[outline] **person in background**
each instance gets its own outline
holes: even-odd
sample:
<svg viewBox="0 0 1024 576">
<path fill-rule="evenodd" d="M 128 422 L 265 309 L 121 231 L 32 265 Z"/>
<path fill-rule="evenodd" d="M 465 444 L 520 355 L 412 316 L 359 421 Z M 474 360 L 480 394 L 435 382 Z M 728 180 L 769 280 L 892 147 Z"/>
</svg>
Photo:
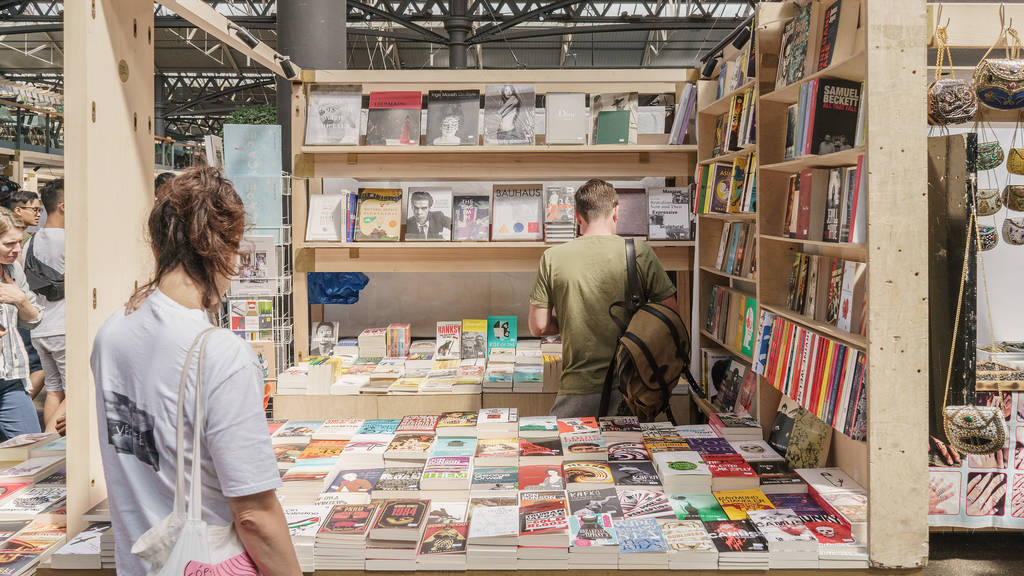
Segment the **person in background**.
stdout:
<svg viewBox="0 0 1024 576">
<path fill-rule="evenodd" d="M 177 402 L 186 356 L 197 335 L 211 327 L 210 312 L 220 306 L 238 265 L 241 240 L 245 231 L 245 207 L 230 182 L 215 168 L 192 168 L 162 186 L 148 220 L 148 236 L 155 260 L 153 280 L 138 289 L 124 309 L 115 311 L 97 331 L 91 357 L 101 451 L 111 514 L 118 574 L 141 575 L 149 572 L 146 562 L 131 553 L 133 543 L 172 511 L 176 480 Z M 264 382 L 253 349 L 228 330 L 215 330 L 206 337 L 207 347 L 203 356 L 203 417 L 201 461 L 202 520 L 216 526 L 234 525 L 241 542 L 260 573 L 269 576 L 301 574 L 282 508 L 275 493 L 281 482 L 263 409 Z M 184 392 L 187 406 L 194 406 L 197 364 L 194 358 Z M 190 438 L 194 429 L 194 409 L 185 412 L 185 437 Z"/>
<path fill-rule="evenodd" d="M 65 211 L 63 178 L 47 183 L 40 192 L 47 215 L 45 225 L 26 244 L 23 257 L 26 275 L 30 287 L 37 295 L 44 312 L 43 319 L 31 333 L 31 342 L 38 352 L 45 375 L 44 432 L 55 432 L 57 418 L 65 413 L 66 372 L 65 367 L 65 305 L 64 290 L 65 254 Z"/>
<path fill-rule="evenodd" d="M 0 206 L 11 210 L 22 223 L 23 228 L 37 226 L 40 219 L 41 204 L 38 196 L 33 192 L 23 190 L 13 181 L 5 178 L 0 183 Z M 29 330 L 19 326 L 18 331 L 29 359 L 28 391 L 34 401 L 44 387 L 45 373 L 39 356 L 31 341 L 31 335 Z M 31 238 L 32 234 L 23 229 L 23 244 Z"/>
<path fill-rule="evenodd" d="M 608 314 L 610 305 L 625 299 L 626 280 L 625 239 L 615 234 L 618 215 L 618 199 L 614 187 L 602 180 L 592 179 L 575 191 L 576 218 L 581 235 L 570 242 L 550 248 L 542 255 L 535 283 L 530 295 L 529 328 L 534 337 L 561 334 L 563 349 L 563 368 L 560 387 L 550 414 L 561 418 L 598 416 L 604 383 L 619 335 L 619 329 Z M 635 243 L 637 264 L 644 294 L 648 300 L 678 310 L 675 297 L 676 289 L 648 244 L 641 240 Z M 622 395 L 613 389 L 609 410 L 610 415 L 617 414 Z"/>
<path fill-rule="evenodd" d="M 155 180 L 154 189 L 154 196 L 158 194 L 160 189 L 162 185 L 168 182 L 176 177 L 175 173 L 169 172 L 163 172 L 156 176 Z"/>
<path fill-rule="evenodd" d="M 25 433 L 36 433 L 41 430 L 36 410 L 28 393 L 29 359 L 24 342 L 15 328 L 30 330 L 38 324 L 42 317 L 42 312 L 36 301 L 36 296 L 30 291 L 23 271 L 18 259 L 22 249 L 22 239 L 24 231 L 22 220 L 7 208 L 0 207 L 0 349 L 2 353 L 2 365 L 0 369 L 0 438 L 6 440 Z"/>
</svg>

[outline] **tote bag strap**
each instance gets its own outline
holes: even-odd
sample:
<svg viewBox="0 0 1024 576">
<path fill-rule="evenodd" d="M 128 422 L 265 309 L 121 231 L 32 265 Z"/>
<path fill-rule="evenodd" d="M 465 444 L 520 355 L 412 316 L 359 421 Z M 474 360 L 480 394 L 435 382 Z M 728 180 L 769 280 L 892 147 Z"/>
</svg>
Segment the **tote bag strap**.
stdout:
<svg viewBox="0 0 1024 576">
<path fill-rule="evenodd" d="M 197 470 L 201 469 L 201 448 L 200 443 L 202 423 L 202 363 L 208 335 L 219 328 L 209 327 L 200 332 L 195 338 L 187 353 L 180 380 L 177 409 L 176 486 L 173 510 L 175 516 L 181 517 L 187 513 L 190 518 L 200 518 L 202 513 L 201 496 L 201 484 L 198 480 Z M 185 393 L 193 357 L 198 347 L 198 357 L 197 365 L 192 469 L 190 474 L 191 490 L 191 498 L 186 511 L 185 492 L 185 446 L 184 442 L 185 416 Z"/>
</svg>

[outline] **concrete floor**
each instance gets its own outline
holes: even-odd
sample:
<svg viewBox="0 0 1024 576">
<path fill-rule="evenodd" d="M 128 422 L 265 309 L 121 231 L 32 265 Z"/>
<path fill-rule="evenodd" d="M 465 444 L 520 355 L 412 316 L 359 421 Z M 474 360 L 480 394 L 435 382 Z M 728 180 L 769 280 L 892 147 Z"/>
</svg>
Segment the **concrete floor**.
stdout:
<svg viewBox="0 0 1024 576">
<path fill-rule="evenodd" d="M 1001 576 L 1024 575 L 1024 535 L 1019 532 L 979 532 L 977 533 L 934 533 L 930 535 L 930 546 L 929 563 L 923 574 L 930 576 Z"/>
</svg>

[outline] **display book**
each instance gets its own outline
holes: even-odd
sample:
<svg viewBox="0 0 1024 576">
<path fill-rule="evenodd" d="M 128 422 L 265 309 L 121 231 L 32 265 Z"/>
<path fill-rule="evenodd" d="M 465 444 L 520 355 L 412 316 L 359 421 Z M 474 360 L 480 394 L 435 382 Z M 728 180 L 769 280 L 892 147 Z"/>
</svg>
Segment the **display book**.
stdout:
<svg viewBox="0 0 1024 576">
<path fill-rule="evenodd" d="M 827 69 L 832 65 L 842 63 L 854 56 L 863 39 L 863 28 L 858 26 L 861 20 L 861 0 L 828 0 L 797 4 L 794 16 L 785 26 L 782 31 L 779 62 L 776 75 L 775 86 L 776 91 L 800 81 L 805 77 Z"/>
<path fill-rule="evenodd" d="M 474 556 L 497 557 L 519 569 L 545 562 L 596 562 L 596 555 L 621 568 L 679 565 L 676 555 L 696 547 L 707 563 L 711 545 L 720 551 L 716 566 L 750 563 L 767 549 L 774 560 L 795 562 L 794 546 L 757 546 L 767 534 L 747 526 L 751 510 L 790 509 L 815 536 L 822 558 L 840 558 L 843 566 L 867 566 L 862 543 L 849 534 L 862 530 L 862 491 L 838 469 L 811 468 L 794 471 L 787 465 L 792 451 L 795 464 L 817 449 L 816 462 L 824 462 L 828 441 L 774 454 L 760 439 L 760 432 L 753 420 L 722 413 L 708 425 L 672 426 L 668 423 L 640 424 L 633 418 L 519 419 L 512 409 L 485 409 L 476 415 L 477 427 L 474 436 L 450 437 L 442 456 L 437 442 L 420 462 L 389 462 L 386 448 L 376 463 L 365 460 L 360 438 L 377 438 L 388 446 L 406 430 L 429 436 L 431 425 L 437 440 L 443 423 L 465 421 L 467 414 L 413 415 L 393 420 L 347 421 L 330 436 L 349 436 L 329 472 L 317 478 L 286 472 L 283 484 L 308 483 L 313 490 L 288 490 L 283 504 L 305 523 L 319 517 L 319 528 L 309 528 L 293 539 L 317 569 L 427 568 L 437 562 L 460 571 Z M 596 460 L 534 464 L 518 449 L 517 430 L 532 431 L 531 444 L 576 435 L 595 435 L 605 441 L 607 448 Z M 315 422 L 271 423 L 274 443 L 283 438 L 306 440 L 307 448 L 322 440 L 326 424 Z M 504 442 L 513 453 L 507 466 L 489 467 L 478 464 Z M 806 443 L 807 434 L 792 427 L 771 433 L 773 441 Z M 776 473 L 738 473 L 738 469 L 771 464 Z M 735 440 L 734 429 L 753 430 L 758 439 Z M 645 452 L 613 450 L 615 444 L 638 444 Z M 583 488 L 570 486 L 582 477 L 599 481 Z M 483 513 L 476 528 L 474 517 L 480 507 L 504 507 Z M 606 474 L 587 474 L 587 470 L 612 470 L 610 485 Z M 796 482 L 774 483 L 782 471 Z M 463 556 L 444 559 L 430 558 L 436 554 Z M 310 457 L 315 461 L 324 458 L 322 451 Z M 445 480 L 444 487 L 430 480 Z M 737 539 L 748 543 L 736 548 Z M 465 444 L 475 439 L 475 449 Z"/>
<path fill-rule="evenodd" d="M 723 224 L 714 266 L 718 270 L 726 274 L 754 280 L 756 276 L 756 241 L 755 224 L 751 222 L 732 222 Z"/>
<path fill-rule="evenodd" d="M 696 188 L 697 202 L 696 210 L 698 214 L 725 213 L 746 213 L 755 212 L 757 208 L 757 156 L 755 151 L 743 156 L 737 156 L 731 162 L 703 163 L 697 165 L 694 180 Z"/>
<path fill-rule="evenodd" d="M 866 335 L 866 263 L 814 254 L 797 253 L 794 257 L 787 296 L 786 308 L 810 319 L 827 323 L 843 331 L 861 335 Z"/>
<path fill-rule="evenodd" d="M 65 466 L 66 440 L 51 433 L 31 433 L 13 437 L 0 444 L 0 453 L 5 464 L 0 473 L 0 572 L 7 574 L 31 574 L 38 563 L 51 555 L 65 540 L 66 498 L 67 494 Z"/>
<path fill-rule="evenodd" d="M 714 118 L 715 126 L 711 151 L 711 156 L 715 157 L 742 149 L 756 143 L 756 105 L 758 92 L 756 86 L 752 86 L 732 96 L 728 111 Z"/>
<path fill-rule="evenodd" d="M 479 144 L 482 133 L 484 145 L 534 145 L 538 132 L 537 95 L 533 84 L 502 84 L 485 86 L 483 120 L 480 126 L 480 91 L 471 89 L 429 90 L 426 96 L 426 114 L 422 112 L 424 94 L 420 91 L 370 91 L 367 106 L 365 144 L 369 146 L 414 146 L 422 144 L 433 146 L 470 146 Z M 589 95 L 591 102 L 587 107 L 588 93 L 552 92 L 544 96 L 544 123 L 545 143 L 554 145 L 617 144 L 636 144 L 638 133 L 638 94 L 634 92 Z M 304 145 L 309 146 L 355 146 L 360 144 L 363 87 L 359 85 L 331 84 L 308 84 Z M 667 135 L 669 144 L 683 144 L 696 101 L 696 89 L 689 83 L 684 85 Z"/>
<path fill-rule="evenodd" d="M 783 221 L 783 232 L 786 237 L 812 241 L 862 243 L 866 242 L 866 209 L 865 194 L 866 178 L 862 178 L 863 170 L 863 155 L 858 155 L 856 165 L 821 169 L 806 169 L 789 177 L 785 217 Z"/>
<path fill-rule="evenodd" d="M 755 347 L 758 305 L 755 297 L 745 292 L 718 285 L 711 285 L 709 291 L 707 307 L 704 313 L 704 331 L 712 336 L 732 352 L 749 359 L 753 356 Z"/>
</svg>

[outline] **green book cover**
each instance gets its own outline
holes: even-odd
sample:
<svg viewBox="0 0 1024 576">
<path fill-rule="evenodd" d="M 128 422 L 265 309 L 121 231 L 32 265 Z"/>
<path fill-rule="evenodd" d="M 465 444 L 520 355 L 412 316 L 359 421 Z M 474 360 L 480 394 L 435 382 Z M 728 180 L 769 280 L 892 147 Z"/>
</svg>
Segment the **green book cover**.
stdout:
<svg viewBox="0 0 1024 576">
<path fill-rule="evenodd" d="M 629 141 L 629 132 L 630 110 L 612 110 L 598 112 L 597 128 L 595 140 L 595 144 L 627 144 Z"/>
<path fill-rule="evenodd" d="M 728 516 L 722 508 L 716 498 L 711 494 L 669 494 L 667 498 L 678 520 L 697 520 L 706 521 L 727 520 Z"/>
<path fill-rule="evenodd" d="M 514 351 L 516 347 L 517 339 L 517 316 L 488 316 L 487 349 L 489 355 L 494 348 L 510 348 Z"/>
<path fill-rule="evenodd" d="M 741 352 L 749 358 L 753 356 L 754 334 L 756 330 L 757 307 L 756 300 L 751 297 L 746 297 L 744 307 L 744 316 L 742 329 Z"/>
</svg>

